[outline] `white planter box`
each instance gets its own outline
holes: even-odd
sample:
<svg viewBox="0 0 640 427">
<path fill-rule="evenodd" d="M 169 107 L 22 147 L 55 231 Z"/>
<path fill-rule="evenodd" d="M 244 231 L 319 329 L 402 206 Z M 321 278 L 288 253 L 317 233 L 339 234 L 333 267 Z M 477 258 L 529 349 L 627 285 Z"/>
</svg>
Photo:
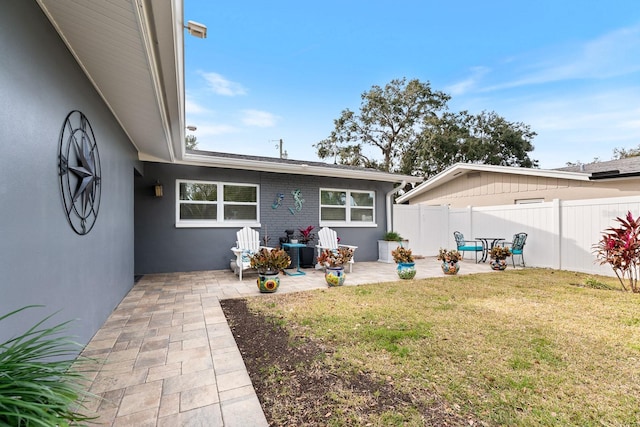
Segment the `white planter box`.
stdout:
<svg viewBox="0 0 640 427">
<path fill-rule="evenodd" d="M 401 245 L 396 241 L 392 241 L 378 240 L 378 262 L 395 263 L 391 254 L 391 252 Z M 409 240 L 402 240 L 402 247 L 408 248 Z"/>
</svg>

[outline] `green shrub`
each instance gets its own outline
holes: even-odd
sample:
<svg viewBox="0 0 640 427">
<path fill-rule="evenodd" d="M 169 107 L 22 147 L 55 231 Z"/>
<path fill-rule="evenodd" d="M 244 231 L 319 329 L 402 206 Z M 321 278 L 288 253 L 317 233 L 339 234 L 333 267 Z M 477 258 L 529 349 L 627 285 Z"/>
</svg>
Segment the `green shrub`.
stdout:
<svg viewBox="0 0 640 427">
<path fill-rule="evenodd" d="M 78 412 L 81 407 L 78 402 L 79 398 L 85 394 L 82 386 L 85 380 L 84 375 L 79 371 L 76 356 L 81 347 L 67 336 L 61 334 L 67 329 L 70 322 L 66 322 L 50 327 L 43 326 L 52 318 L 50 314 L 25 332 L 0 344 L 0 425 L 20 427 L 33 426 L 68 426 L 92 419 Z M 25 310 L 36 306 L 27 306 L 0 317 L 0 322 Z"/>
<path fill-rule="evenodd" d="M 399 233 L 392 231 L 387 231 L 383 236 L 383 240 L 388 241 L 401 241 L 403 240 Z"/>
</svg>

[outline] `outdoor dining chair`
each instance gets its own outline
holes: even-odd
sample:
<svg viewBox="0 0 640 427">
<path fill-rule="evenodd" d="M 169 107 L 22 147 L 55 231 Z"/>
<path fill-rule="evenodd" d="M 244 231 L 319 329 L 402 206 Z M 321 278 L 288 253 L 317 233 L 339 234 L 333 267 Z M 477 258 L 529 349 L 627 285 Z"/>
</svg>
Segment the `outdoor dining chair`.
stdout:
<svg viewBox="0 0 640 427">
<path fill-rule="evenodd" d="M 484 252 L 484 247 L 480 241 L 472 240 L 465 240 L 464 235 L 458 231 L 454 231 L 454 237 L 456 241 L 457 250 L 462 253 L 464 258 L 465 252 L 475 252 L 475 260 L 478 264 L 478 252 Z"/>
<path fill-rule="evenodd" d="M 522 266 L 525 267 L 523 252 L 527 237 L 527 233 L 522 232 L 514 234 L 512 242 L 503 242 L 503 246 L 509 245 L 509 249 L 511 250 L 512 256 L 512 262 L 515 269 L 515 265 L 516 267 L 515 260 L 515 256 L 519 255 L 521 259 Z"/>
</svg>

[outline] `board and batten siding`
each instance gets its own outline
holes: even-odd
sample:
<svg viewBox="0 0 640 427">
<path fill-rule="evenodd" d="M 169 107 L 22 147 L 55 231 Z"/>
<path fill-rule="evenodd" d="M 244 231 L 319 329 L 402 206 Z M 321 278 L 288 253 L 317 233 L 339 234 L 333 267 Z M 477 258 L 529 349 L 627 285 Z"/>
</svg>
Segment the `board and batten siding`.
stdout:
<svg viewBox="0 0 640 427">
<path fill-rule="evenodd" d="M 549 201 L 556 199 L 566 200 L 611 197 L 622 197 L 640 194 L 639 178 L 620 179 L 603 181 L 581 181 L 547 177 L 489 172 L 472 172 L 461 176 L 417 196 L 411 200 L 410 204 L 448 205 L 454 207 L 503 205 L 504 204 L 514 204 L 517 200 L 538 199 Z"/>
</svg>

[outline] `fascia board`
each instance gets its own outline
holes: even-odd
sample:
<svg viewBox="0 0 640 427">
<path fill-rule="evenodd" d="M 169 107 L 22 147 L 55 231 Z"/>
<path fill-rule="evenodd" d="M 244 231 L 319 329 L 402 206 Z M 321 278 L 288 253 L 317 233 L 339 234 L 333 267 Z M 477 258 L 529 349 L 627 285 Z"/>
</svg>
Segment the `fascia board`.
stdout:
<svg viewBox="0 0 640 427">
<path fill-rule="evenodd" d="M 184 161 L 176 161 L 175 163 L 198 166 L 214 167 L 260 171 L 280 173 L 286 173 L 317 176 L 324 176 L 340 178 L 369 180 L 387 182 L 403 182 L 403 181 L 415 183 L 421 181 L 421 178 L 412 176 L 365 170 L 333 168 L 307 164 L 300 164 L 276 162 L 272 162 L 261 160 L 208 156 L 187 153 L 184 157 Z M 146 160 L 142 158 L 139 160 Z"/>
</svg>

